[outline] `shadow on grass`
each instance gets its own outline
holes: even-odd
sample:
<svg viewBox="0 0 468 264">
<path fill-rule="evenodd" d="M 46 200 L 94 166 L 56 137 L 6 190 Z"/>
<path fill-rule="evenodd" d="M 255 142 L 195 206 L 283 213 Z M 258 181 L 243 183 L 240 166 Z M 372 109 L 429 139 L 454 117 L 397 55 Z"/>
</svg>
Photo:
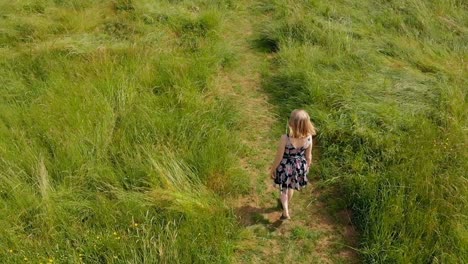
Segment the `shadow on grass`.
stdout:
<svg viewBox="0 0 468 264">
<path fill-rule="evenodd" d="M 276 39 L 260 36 L 260 37 L 253 39 L 250 40 L 250 45 L 254 50 L 266 53 L 275 53 L 279 51 L 279 41 Z"/>
<path fill-rule="evenodd" d="M 259 208 L 248 205 L 236 209 L 236 215 L 238 216 L 238 220 L 241 225 L 245 227 L 260 224 L 266 227 L 271 233 L 281 226 L 283 221 L 279 220 L 279 217 L 272 213 L 279 211 L 278 207 L 263 208 Z M 271 215 L 271 216 L 275 215 L 275 220 L 271 219 L 264 215 Z"/>
</svg>

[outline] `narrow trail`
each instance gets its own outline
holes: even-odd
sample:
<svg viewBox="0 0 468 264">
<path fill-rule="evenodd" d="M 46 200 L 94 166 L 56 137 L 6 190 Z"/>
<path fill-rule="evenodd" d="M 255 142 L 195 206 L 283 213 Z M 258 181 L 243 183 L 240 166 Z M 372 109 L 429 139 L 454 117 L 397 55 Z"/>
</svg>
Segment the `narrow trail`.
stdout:
<svg viewBox="0 0 468 264">
<path fill-rule="evenodd" d="M 240 106 L 244 118 L 242 140 L 249 150 L 245 153 L 241 153 L 241 163 L 251 180 L 252 189 L 250 193 L 231 202 L 240 223 L 244 228 L 241 234 L 242 238 L 234 259 L 235 263 L 280 263 L 288 261 L 295 261 L 301 263 L 358 263 L 357 253 L 352 248 L 356 245 L 357 235 L 350 221 L 350 214 L 346 211 L 330 213 L 326 197 L 330 197 L 331 193 L 318 187 L 319 183 L 313 178 L 317 175 L 309 175 L 310 183 L 307 188 L 295 194 L 292 200 L 291 209 L 292 220 L 284 222 L 279 220 L 281 213 L 278 201 L 279 193 L 267 173 L 273 159 L 276 147 L 281 131 L 276 108 L 269 103 L 268 96 L 261 88 L 261 73 L 269 68 L 274 55 L 256 50 L 252 44 L 255 36 L 255 23 L 262 19 L 252 14 L 249 8 L 250 2 L 240 1 L 236 15 L 228 18 L 223 36 L 240 57 L 235 67 L 221 72 L 215 81 L 215 86 L 219 88 L 220 92 L 233 98 Z M 317 151 L 314 150 L 314 163 L 317 164 Z"/>
</svg>

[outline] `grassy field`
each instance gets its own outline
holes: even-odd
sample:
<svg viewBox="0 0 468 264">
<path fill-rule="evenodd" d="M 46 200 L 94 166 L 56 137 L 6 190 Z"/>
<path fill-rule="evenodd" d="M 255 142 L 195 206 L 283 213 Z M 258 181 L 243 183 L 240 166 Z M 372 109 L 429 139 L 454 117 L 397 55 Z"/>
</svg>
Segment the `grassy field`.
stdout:
<svg viewBox="0 0 468 264">
<path fill-rule="evenodd" d="M 33 262 L 84 263 L 178 263 L 221 263 L 230 261 L 238 228 L 233 213 L 223 202 L 226 197 L 245 192 L 244 177 L 235 154 L 242 149 L 237 132 L 240 128 L 237 107 L 228 96 L 220 95 L 213 86 L 213 80 L 219 70 L 229 66 L 235 58 L 220 36 L 219 28 L 224 24 L 223 16 L 230 7 L 229 1 L 91 1 L 58 0 L 54 1 L 0 1 L 0 196 L 2 201 L 0 209 L 0 263 L 17 263 L 27 260 Z"/>
<path fill-rule="evenodd" d="M 360 231 L 360 253 L 365 263 L 468 263 L 466 172 L 468 168 L 466 87 L 467 79 L 468 8 L 463 1 L 369 1 L 333 1 L 133 0 L 0 0 L 0 263 L 229 263 L 259 259 L 268 262 L 295 261 L 309 263 L 320 238 L 326 232 L 300 224 L 316 221 L 315 215 L 307 211 L 310 202 L 305 198 L 293 209 L 297 220 L 290 227 L 286 238 L 259 227 L 263 242 L 254 245 L 253 254 L 237 259 L 241 241 L 250 231 L 240 223 L 232 201 L 253 191 L 273 202 L 275 198 L 263 190 L 263 174 L 252 182 L 252 169 L 260 173 L 271 157 L 260 157 L 272 147 L 264 145 L 278 136 L 291 109 L 302 107 L 308 110 L 319 129 L 319 162 L 313 173 L 321 176 L 320 185 L 341 195 L 327 197 L 329 205 L 353 210 L 353 219 Z M 261 94 L 244 92 L 257 84 L 256 77 L 270 98 L 271 109 L 262 102 Z M 267 239 L 281 241 L 284 252 L 276 259 L 266 253 L 271 245 Z M 337 256 L 338 248 L 326 252 L 334 264 L 346 261 Z M 252 47 L 232 47 L 240 37 Z M 297 247 L 311 251 L 294 258 Z M 260 209 L 251 216 L 265 222 Z M 278 121 L 268 120 L 276 114 Z M 232 70 L 237 76 L 228 78 Z"/>
<path fill-rule="evenodd" d="M 280 116 L 286 118 L 291 109 L 303 107 L 309 111 L 319 129 L 320 155 L 319 172 L 326 186 L 338 188 L 344 195 L 343 203 L 354 211 L 354 220 L 361 232 L 360 251 L 365 263 L 464 263 L 468 261 L 467 220 L 467 184 L 466 173 L 468 169 L 467 134 L 467 71 L 468 15 L 466 3 L 462 1 L 299 1 L 277 0 L 261 2 L 257 7 L 258 11 L 270 18 L 259 26 L 258 47 L 273 54 L 274 60 L 269 71 L 264 73 L 264 87 L 271 94 L 272 102 L 280 107 Z"/>
</svg>

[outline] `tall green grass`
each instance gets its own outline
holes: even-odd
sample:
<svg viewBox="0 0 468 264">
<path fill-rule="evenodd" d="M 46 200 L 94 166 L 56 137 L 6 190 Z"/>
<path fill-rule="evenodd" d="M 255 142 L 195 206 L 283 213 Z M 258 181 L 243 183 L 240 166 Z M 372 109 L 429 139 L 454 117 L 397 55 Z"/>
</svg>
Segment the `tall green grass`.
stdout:
<svg viewBox="0 0 468 264">
<path fill-rule="evenodd" d="M 234 55 L 219 34 L 225 22 L 223 17 L 232 7 L 230 1 L 160 1 L 104 0 L 100 1 L 44 0 L 40 1 L 1 1 L 0 6 L 0 196 L 0 259 L 2 263 L 17 263 L 26 260 L 35 262 L 84 263 L 209 263 L 229 262 L 237 229 L 233 214 L 223 201 L 225 197 L 246 191 L 245 178 L 234 156 L 241 147 L 237 132 L 239 121 L 236 106 L 228 96 L 221 96 L 211 83 L 219 69 L 228 66 Z"/>
<path fill-rule="evenodd" d="M 460 1 L 299 1 L 278 0 L 261 2 L 256 9 L 269 17 L 259 26 L 257 44 L 261 49 L 275 54 L 271 69 L 264 75 L 264 87 L 271 95 L 272 101 L 280 106 L 280 115 L 286 117 L 292 109 L 302 107 L 309 111 L 319 130 L 320 163 L 318 170 L 324 182 L 338 186 L 345 193 L 347 206 L 354 210 L 354 221 L 360 229 L 360 251 L 366 263 L 464 263 L 468 261 L 467 220 L 467 184 L 466 173 L 468 169 L 467 134 L 467 43 L 467 5 Z"/>
</svg>

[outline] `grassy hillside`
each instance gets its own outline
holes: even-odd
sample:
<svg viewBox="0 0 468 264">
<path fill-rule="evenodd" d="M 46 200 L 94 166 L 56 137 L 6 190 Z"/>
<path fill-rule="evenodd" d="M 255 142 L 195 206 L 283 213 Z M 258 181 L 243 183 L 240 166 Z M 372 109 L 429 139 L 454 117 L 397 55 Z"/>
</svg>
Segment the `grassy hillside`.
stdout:
<svg viewBox="0 0 468 264">
<path fill-rule="evenodd" d="M 274 55 L 274 61 L 264 77 L 264 87 L 271 94 L 272 102 L 280 106 L 280 115 L 285 118 L 291 109 L 303 107 L 309 111 L 319 130 L 320 158 L 319 171 L 324 183 L 337 187 L 345 194 L 344 203 L 354 211 L 354 220 L 361 230 L 361 252 L 366 263 L 464 263 L 468 261 L 467 220 L 467 190 L 466 173 L 468 169 L 467 134 L 467 75 L 468 11 L 464 1 L 302 1 L 276 0 L 262 1 L 257 6 L 258 12 L 267 18 L 258 28 L 257 47 Z"/>
<path fill-rule="evenodd" d="M 46 0 L 42 1 L 0 1 L 0 196 L 2 201 L 0 209 L 0 259 L 2 263 L 17 263 L 21 261 L 71 263 L 113 263 L 122 262 L 209 263 L 229 262 L 238 228 L 233 215 L 223 202 L 225 196 L 242 193 L 247 188 L 239 183 L 245 180 L 235 156 L 241 145 L 238 137 L 239 119 L 235 105 L 227 95 L 221 96 L 212 83 L 218 70 L 229 66 L 235 57 L 220 36 L 225 14 L 232 8 L 229 1 L 151 1 L 109 0 L 98 1 Z"/>
<path fill-rule="evenodd" d="M 268 130 L 283 131 L 271 119 L 270 109 L 259 92 L 243 93 L 258 85 L 259 71 L 272 62 L 262 77 L 264 90 L 268 93 L 282 123 L 292 109 L 302 107 L 308 110 L 319 129 L 319 163 L 314 172 L 321 175 L 321 185 L 345 195 L 330 198 L 332 204 L 351 208 L 360 231 L 360 252 L 365 263 L 468 263 L 466 172 L 468 168 L 466 88 L 467 84 L 468 8 L 464 1 L 449 0 L 371 1 L 262 0 L 256 1 L 208 0 L 13 0 L 0 3 L 0 262 L 117 263 L 233 263 L 233 252 L 243 252 L 238 240 L 250 230 L 241 226 L 226 200 L 254 190 L 260 196 L 275 202 L 264 186 L 264 175 L 257 175 L 266 165 Z M 346 261 L 331 247 L 346 247 L 341 241 L 331 241 L 329 250 L 309 242 L 317 240 L 321 233 L 306 224 L 319 220 L 311 209 L 313 195 L 301 194 L 289 237 L 267 230 L 271 223 L 260 214 L 268 208 L 256 208 L 250 217 L 265 222 L 261 239 L 271 239 L 254 245 L 253 253 L 265 256 L 247 256 L 244 261 L 260 259 L 279 262 L 296 257 L 298 262 L 321 261 L 315 254 L 317 247 L 332 262 Z M 267 252 L 283 248 L 278 260 Z M 298 247 L 306 249 L 307 254 L 293 255 Z M 258 182 L 248 187 L 249 176 Z M 256 38 L 251 47 L 246 46 L 252 36 Z M 234 68 L 236 76 L 225 76 Z M 245 173 L 243 167 L 256 169 Z M 251 29 L 251 20 L 259 25 Z M 236 43 L 238 36 L 246 39 Z"/>
</svg>

